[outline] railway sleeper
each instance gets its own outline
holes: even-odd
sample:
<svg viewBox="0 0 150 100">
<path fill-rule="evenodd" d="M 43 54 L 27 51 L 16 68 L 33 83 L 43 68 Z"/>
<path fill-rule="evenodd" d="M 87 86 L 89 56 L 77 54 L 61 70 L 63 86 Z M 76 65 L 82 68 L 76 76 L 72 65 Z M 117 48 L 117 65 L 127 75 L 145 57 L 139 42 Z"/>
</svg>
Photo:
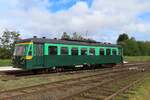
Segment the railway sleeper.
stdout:
<svg viewBox="0 0 150 100">
<path fill-rule="evenodd" d="M 79 96 L 77 97 L 71 98 L 69 99 L 65 99 L 68 100 L 85 100 L 85 97 Z M 86 98 L 86 100 L 91 100 L 91 98 Z"/>
<path fill-rule="evenodd" d="M 80 95 L 81 97 L 88 98 L 96 100 L 104 100 L 102 99 L 106 98 L 106 96 L 97 94 L 87 94 L 83 93 L 85 94 Z"/>
<path fill-rule="evenodd" d="M 127 94 L 121 93 L 122 94 L 118 94 L 117 97 L 113 97 L 116 98 L 120 99 L 118 100 L 126 99 L 124 100 L 128 99 L 128 95 Z"/>
<path fill-rule="evenodd" d="M 135 94 L 135 91 L 132 91 L 130 90 L 125 93 L 126 94 L 131 94 L 131 95 Z"/>
</svg>

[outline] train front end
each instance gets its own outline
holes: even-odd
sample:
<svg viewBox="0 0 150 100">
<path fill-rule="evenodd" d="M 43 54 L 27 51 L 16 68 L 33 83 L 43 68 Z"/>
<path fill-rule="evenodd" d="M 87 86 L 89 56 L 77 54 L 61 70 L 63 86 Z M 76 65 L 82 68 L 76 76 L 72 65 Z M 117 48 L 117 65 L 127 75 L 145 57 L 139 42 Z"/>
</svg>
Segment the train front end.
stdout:
<svg viewBox="0 0 150 100">
<path fill-rule="evenodd" d="M 33 42 L 19 42 L 21 43 L 16 43 L 15 46 L 15 48 L 12 60 L 13 64 L 13 67 L 18 68 L 27 69 L 28 66 L 29 68 L 32 64 L 33 52 Z"/>
</svg>

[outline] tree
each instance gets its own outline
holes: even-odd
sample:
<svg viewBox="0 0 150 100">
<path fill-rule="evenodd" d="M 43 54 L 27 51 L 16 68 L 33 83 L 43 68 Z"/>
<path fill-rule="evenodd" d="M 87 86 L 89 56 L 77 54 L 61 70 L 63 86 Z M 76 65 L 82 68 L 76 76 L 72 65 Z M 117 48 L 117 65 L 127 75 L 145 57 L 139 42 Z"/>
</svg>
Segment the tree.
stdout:
<svg viewBox="0 0 150 100">
<path fill-rule="evenodd" d="M 22 39 L 18 36 L 20 36 L 19 32 L 13 31 L 11 33 L 11 43 L 10 44 L 11 52 L 13 52 L 15 47 L 15 42 L 19 40 L 20 40 Z"/>
<path fill-rule="evenodd" d="M 128 35 L 125 33 L 121 34 L 120 34 L 117 40 L 118 45 L 119 43 L 129 39 Z"/>
<path fill-rule="evenodd" d="M 13 48 L 13 46 L 14 42 L 18 40 L 20 35 L 19 33 L 15 31 L 10 31 L 6 30 L 2 33 L 2 37 L 0 39 L 1 45 L 2 43 L 2 48 L 9 49 Z"/>
<path fill-rule="evenodd" d="M 120 44 L 123 48 L 124 52 L 124 55 L 129 56 L 140 56 L 141 54 L 138 43 L 137 42 L 130 39 L 128 40 L 126 40 L 122 42 L 120 42 Z"/>
<path fill-rule="evenodd" d="M 10 33 L 7 29 L 6 31 L 4 31 L 1 38 L 0 39 L 2 45 L 1 46 L 2 48 L 9 49 L 10 43 L 11 34 Z"/>
<path fill-rule="evenodd" d="M 132 37 L 129 39 L 135 41 L 137 40 L 133 37 Z"/>
<path fill-rule="evenodd" d="M 83 38 L 79 33 L 78 35 L 75 31 L 75 33 L 73 33 L 73 35 L 72 39 L 75 40 L 85 40 L 84 36 Z"/>
<path fill-rule="evenodd" d="M 150 42 L 147 42 L 139 41 L 136 43 L 138 43 L 140 51 L 142 56 L 150 56 Z"/>
<path fill-rule="evenodd" d="M 72 39 L 74 40 L 78 40 L 78 36 L 79 37 L 77 33 L 75 32 L 74 31 Z"/>
<path fill-rule="evenodd" d="M 63 32 L 63 34 L 61 38 L 62 39 L 67 40 L 65 39 L 70 39 L 70 36 L 65 32 Z"/>
<path fill-rule="evenodd" d="M 2 37 L 0 38 L 1 48 L 1 53 L 2 53 L 4 54 L 0 56 L 2 58 L 6 58 L 9 57 L 7 58 L 11 57 L 12 53 L 13 53 L 15 41 L 16 41 L 21 38 L 19 38 L 20 34 L 18 32 L 14 31 L 5 30 L 2 34 Z M 7 57 L 3 57 L 1 56 L 6 56 L 7 54 Z"/>
<path fill-rule="evenodd" d="M 10 50 L 8 50 L 4 48 L 0 48 L 0 59 L 7 59 L 11 58 L 11 54 Z"/>
</svg>

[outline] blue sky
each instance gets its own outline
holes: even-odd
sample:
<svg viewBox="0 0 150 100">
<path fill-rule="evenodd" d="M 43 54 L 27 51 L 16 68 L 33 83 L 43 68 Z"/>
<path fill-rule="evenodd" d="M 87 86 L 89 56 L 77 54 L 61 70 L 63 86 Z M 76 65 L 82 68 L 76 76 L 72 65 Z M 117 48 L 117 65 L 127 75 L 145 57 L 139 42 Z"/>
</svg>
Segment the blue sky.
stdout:
<svg viewBox="0 0 150 100">
<path fill-rule="evenodd" d="M 123 33 L 127 33 L 131 36 L 135 37 L 137 40 L 141 40 L 148 41 L 150 40 L 150 0 L 116 0 L 114 3 L 114 0 L 0 0 L 0 35 L 6 28 L 10 30 L 15 30 L 20 32 L 22 38 L 27 38 L 31 37 L 35 35 L 39 37 L 45 36 L 49 38 L 53 38 L 55 37 L 59 38 L 64 31 L 72 35 L 73 32 L 77 32 L 86 37 L 86 32 L 88 32 L 87 37 L 92 38 L 98 41 L 115 43 L 116 40 L 119 34 Z"/>
<path fill-rule="evenodd" d="M 49 7 L 48 8 L 50 11 L 55 12 L 62 10 L 67 10 L 68 9 L 74 5 L 78 2 L 83 1 L 81 2 L 86 2 L 89 8 L 90 7 L 91 7 L 93 0 L 49 0 L 50 4 L 51 3 L 53 4 Z"/>
<path fill-rule="evenodd" d="M 140 20 L 146 21 L 150 21 L 150 11 L 148 12 L 144 12 L 139 16 Z"/>
</svg>

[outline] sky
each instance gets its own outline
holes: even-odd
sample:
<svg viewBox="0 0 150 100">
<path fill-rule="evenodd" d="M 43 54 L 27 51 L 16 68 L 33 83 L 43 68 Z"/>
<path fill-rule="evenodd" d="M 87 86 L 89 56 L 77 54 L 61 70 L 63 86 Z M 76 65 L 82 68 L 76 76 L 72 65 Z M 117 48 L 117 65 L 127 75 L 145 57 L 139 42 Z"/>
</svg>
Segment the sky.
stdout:
<svg viewBox="0 0 150 100">
<path fill-rule="evenodd" d="M 22 38 L 30 38 L 36 35 L 37 37 L 58 38 L 62 35 L 62 32 L 66 32 L 70 35 L 75 32 L 79 32 L 82 36 L 94 39 L 98 41 L 115 43 L 117 38 L 118 38 L 119 34 L 124 33 L 128 33 L 130 37 L 134 37 L 138 40 L 145 41 L 150 41 L 150 0 L 0 0 L 0 36 L 5 29 L 16 31 L 18 31 L 21 35 Z"/>
</svg>

